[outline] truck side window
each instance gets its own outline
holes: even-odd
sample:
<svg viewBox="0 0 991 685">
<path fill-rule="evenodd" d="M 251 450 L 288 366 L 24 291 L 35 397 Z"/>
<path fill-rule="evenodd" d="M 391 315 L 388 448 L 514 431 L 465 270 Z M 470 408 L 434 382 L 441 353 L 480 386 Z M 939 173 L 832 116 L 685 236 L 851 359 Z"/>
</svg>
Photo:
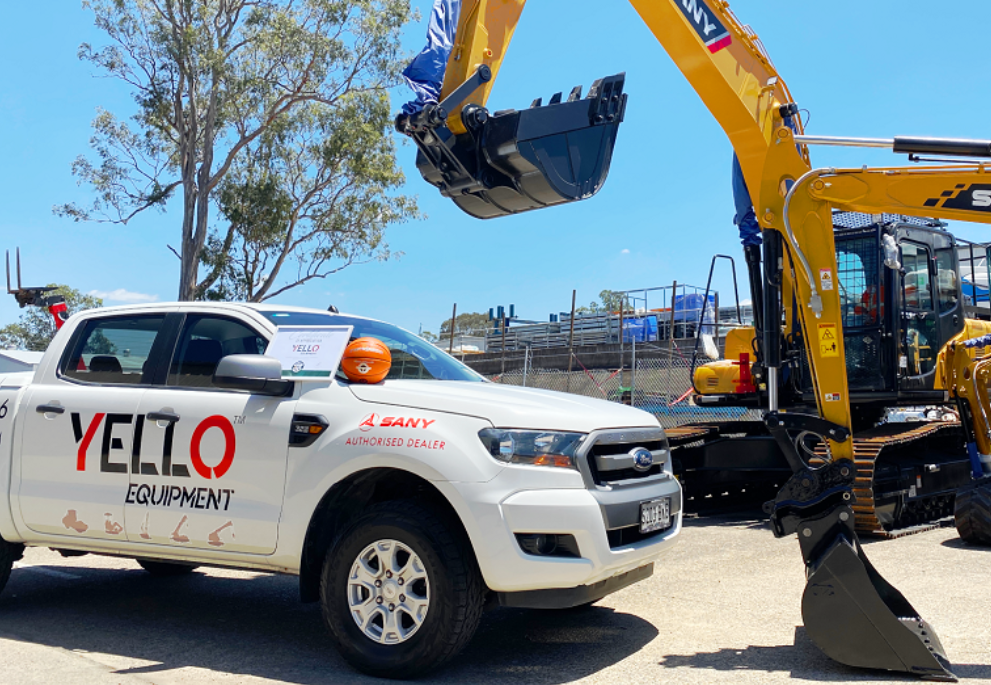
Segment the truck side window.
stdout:
<svg viewBox="0 0 991 685">
<path fill-rule="evenodd" d="M 203 388 L 213 387 L 212 376 L 221 358 L 233 354 L 263 354 L 267 346 L 267 340 L 240 322 L 227 318 L 203 315 L 190 315 L 186 320 L 171 363 L 166 385 L 180 387 Z"/>
<path fill-rule="evenodd" d="M 937 269 L 937 296 L 939 304 L 939 310 L 941 314 L 950 311 L 956 307 L 958 299 L 958 291 L 957 274 L 954 268 L 954 249 L 940 249 L 936 251 Z"/>
<path fill-rule="evenodd" d="M 154 342 L 164 320 L 164 316 L 129 316 L 92 319 L 86 323 L 69 354 L 63 356 L 60 372 L 63 376 L 84 382 L 102 384 L 137 385 L 148 382 L 145 378 L 146 364 Z"/>
</svg>

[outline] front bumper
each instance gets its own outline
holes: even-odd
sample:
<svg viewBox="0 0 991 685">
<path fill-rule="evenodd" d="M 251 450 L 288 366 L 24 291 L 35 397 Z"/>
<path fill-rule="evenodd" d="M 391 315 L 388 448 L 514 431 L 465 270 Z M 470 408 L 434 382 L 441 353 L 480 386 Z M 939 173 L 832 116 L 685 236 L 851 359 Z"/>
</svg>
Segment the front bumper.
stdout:
<svg viewBox="0 0 991 685">
<path fill-rule="evenodd" d="M 625 585 L 619 580 L 609 580 L 652 564 L 674 543 L 682 524 L 682 497 L 679 482 L 667 471 L 640 482 L 621 486 L 602 486 L 590 483 L 585 472 L 559 473 L 555 470 L 537 467 L 507 467 L 500 475 L 485 484 L 458 484 L 458 488 L 475 524 L 468 529 L 487 588 L 501 594 L 550 590 L 561 591 L 553 601 L 566 606 L 577 597 L 580 604 L 597 599 Z M 580 558 L 534 555 L 523 552 L 516 539 L 516 533 L 573 535 L 578 545 Z M 670 497 L 671 526 L 661 531 L 639 536 L 639 503 Z M 570 478 L 569 487 L 562 487 L 562 478 Z M 630 583 L 641 577 L 633 574 Z"/>
<path fill-rule="evenodd" d="M 497 593 L 498 603 L 503 606 L 518 608 L 543 609 L 563 609 L 575 607 L 593 602 L 617 591 L 651 576 L 653 572 L 653 562 L 633 570 L 613 576 L 597 583 L 570 588 L 566 588 Z"/>
</svg>

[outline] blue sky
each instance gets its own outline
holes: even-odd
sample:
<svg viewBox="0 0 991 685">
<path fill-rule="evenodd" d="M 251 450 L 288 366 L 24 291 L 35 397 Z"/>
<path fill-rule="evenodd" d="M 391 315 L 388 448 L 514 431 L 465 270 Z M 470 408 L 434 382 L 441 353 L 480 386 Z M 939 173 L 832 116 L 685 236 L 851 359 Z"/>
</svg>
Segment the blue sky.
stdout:
<svg viewBox="0 0 991 685">
<path fill-rule="evenodd" d="M 568 310 L 573 287 L 582 305 L 606 288 L 617 290 L 668 285 L 674 280 L 703 286 L 713 252 L 741 255 L 734 228 L 730 178 L 731 149 L 723 133 L 628 3 L 587 0 L 530 0 L 488 106 L 493 110 L 527 106 L 530 101 L 625 70 L 629 103 L 608 182 L 598 196 L 583 202 L 488 222 L 472 219 L 435 193 L 416 173 L 412 145 L 399 148 L 409 194 L 416 194 L 428 219 L 390 229 L 389 246 L 406 254 L 399 260 L 356 267 L 282 295 L 275 302 L 324 308 L 332 302 L 344 311 L 385 319 L 411 329 L 437 330 L 456 302 L 461 313 L 514 303 L 521 318 L 545 320 L 549 313 Z M 144 215 L 127 226 L 73 222 L 53 216 L 52 205 L 72 201 L 85 204 L 91 195 L 70 174 L 70 161 L 88 150 L 89 124 L 99 106 L 126 116 L 133 105 L 125 86 L 97 76 L 75 56 L 80 42 L 101 43 L 90 15 L 76 0 L 7 3 L 0 33 L 0 59 L 5 66 L 0 88 L 0 249 L 21 246 L 26 285 L 62 282 L 85 292 L 118 293 L 106 297 L 106 304 L 141 298 L 175 299 L 178 261 L 165 245 L 178 245 L 179 211 Z M 885 137 L 904 135 L 991 138 L 986 116 L 991 106 L 991 93 L 978 68 L 988 60 L 979 27 L 991 25 L 991 2 L 960 0 L 950 5 L 919 0 L 833 0 L 827 3 L 732 0 L 732 10 L 756 30 L 801 107 L 810 111 L 809 134 Z M 896 165 L 906 161 L 888 152 L 813 148 L 815 166 Z M 956 235 L 973 240 L 991 240 L 991 231 L 979 225 L 954 224 Z M 0 326 L 19 316 L 13 297 L 0 297 Z M 406 42 L 411 52 L 420 48 L 426 24 L 408 27 Z M 396 110 L 409 94 L 400 87 L 392 96 Z M 729 273 L 717 281 L 729 301 Z M 426 16 L 430 0 L 413 0 Z"/>
</svg>

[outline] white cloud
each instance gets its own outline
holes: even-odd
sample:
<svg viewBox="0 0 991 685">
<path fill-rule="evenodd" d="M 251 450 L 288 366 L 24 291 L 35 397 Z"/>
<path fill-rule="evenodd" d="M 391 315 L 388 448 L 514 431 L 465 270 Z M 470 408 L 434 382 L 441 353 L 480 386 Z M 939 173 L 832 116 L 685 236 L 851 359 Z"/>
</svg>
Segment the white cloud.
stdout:
<svg viewBox="0 0 991 685">
<path fill-rule="evenodd" d="M 621 250 L 621 254 L 630 254 L 630 250 L 626 248 L 625 248 Z"/>
<path fill-rule="evenodd" d="M 158 301 L 158 296 L 130 291 L 119 288 L 112 291 L 91 290 L 88 295 L 100 298 L 106 301 L 128 303 L 145 303 Z"/>
</svg>

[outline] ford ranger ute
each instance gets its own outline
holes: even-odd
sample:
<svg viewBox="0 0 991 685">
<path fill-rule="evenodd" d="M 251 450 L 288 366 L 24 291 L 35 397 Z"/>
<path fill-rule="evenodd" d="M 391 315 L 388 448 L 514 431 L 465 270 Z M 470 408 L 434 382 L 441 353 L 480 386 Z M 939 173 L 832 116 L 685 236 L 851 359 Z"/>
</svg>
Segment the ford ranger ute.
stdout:
<svg viewBox="0 0 991 685">
<path fill-rule="evenodd" d="M 409 678 L 450 660 L 470 639 L 486 606 L 565 608 L 588 604 L 651 575 L 654 563 L 680 532 L 682 503 L 665 436 L 654 416 L 626 406 L 572 395 L 493 384 L 425 341 L 388 323 L 313 309 L 247 304 L 175 303 L 97 309 L 71 316 L 57 334 L 35 372 L 0 375 L 0 492 L 0 588 L 26 546 L 48 547 L 68 554 L 91 553 L 133 558 L 151 575 L 182 575 L 201 565 L 298 575 L 302 601 L 319 601 L 333 641 L 350 664 L 368 674 Z M 385 343 L 393 356 L 389 376 L 379 384 L 350 383 L 344 375 L 300 380 L 283 377 L 282 362 L 264 353 L 281 326 L 342 326 Z"/>
</svg>

